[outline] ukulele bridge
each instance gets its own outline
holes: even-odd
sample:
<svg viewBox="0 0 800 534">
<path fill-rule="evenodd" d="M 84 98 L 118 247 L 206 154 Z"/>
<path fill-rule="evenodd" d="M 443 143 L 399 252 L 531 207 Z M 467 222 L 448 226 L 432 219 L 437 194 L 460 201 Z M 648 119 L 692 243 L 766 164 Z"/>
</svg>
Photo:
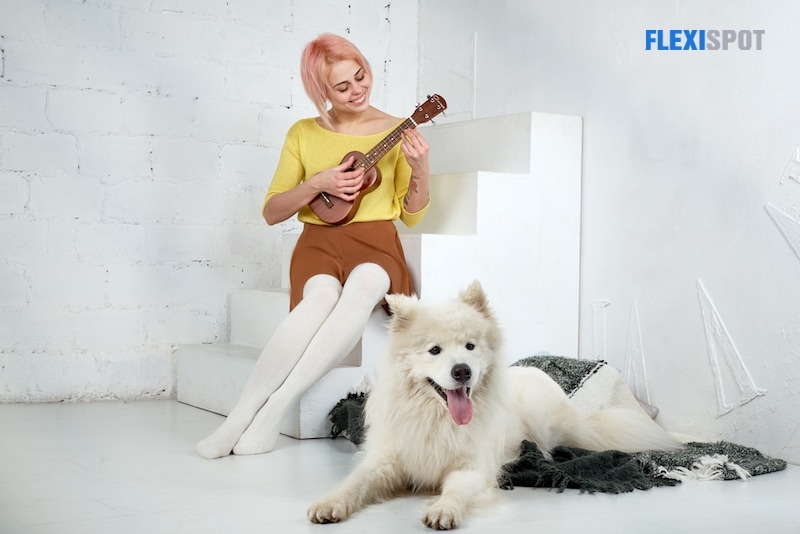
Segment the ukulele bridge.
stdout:
<svg viewBox="0 0 800 534">
<path fill-rule="evenodd" d="M 323 201 L 327 208 L 329 208 L 329 209 L 333 207 L 333 203 L 329 197 L 323 192 L 320 192 L 319 195 Z"/>
</svg>

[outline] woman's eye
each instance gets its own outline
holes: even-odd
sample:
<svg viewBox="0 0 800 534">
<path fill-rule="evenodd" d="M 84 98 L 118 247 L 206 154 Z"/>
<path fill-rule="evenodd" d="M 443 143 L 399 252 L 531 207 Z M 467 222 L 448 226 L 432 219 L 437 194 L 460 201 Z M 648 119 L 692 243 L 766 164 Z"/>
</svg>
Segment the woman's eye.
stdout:
<svg viewBox="0 0 800 534">
<path fill-rule="evenodd" d="M 467 343 L 465 346 L 467 350 L 471 351 L 475 349 L 475 345 L 472 343 Z"/>
<path fill-rule="evenodd" d="M 441 353 L 441 349 L 439 346 L 435 346 L 428 350 L 428 352 L 432 355 L 437 355 Z"/>
</svg>

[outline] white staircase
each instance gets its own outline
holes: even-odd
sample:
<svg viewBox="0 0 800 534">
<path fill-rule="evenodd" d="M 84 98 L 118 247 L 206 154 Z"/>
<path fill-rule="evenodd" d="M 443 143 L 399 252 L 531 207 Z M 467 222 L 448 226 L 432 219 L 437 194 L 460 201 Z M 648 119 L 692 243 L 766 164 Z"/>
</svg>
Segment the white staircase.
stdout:
<svg viewBox="0 0 800 534">
<path fill-rule="evenodd" d="M 421 128 L 431 147 L 431 206 L 424 221 L 412 230 L 397 224 L 416 289 L 423 301 L 450 298 L 476 278 L 481 281 L 504 331 L 508 363 L 541 351 L 577 356 L 578 328 L 582 122 L 579 117 L 537 113 L 511 115 Z M 225 415 L 232 409 L 265 342 L 288 312 L 287 290 L 237 290 L 230 295 L 231 344 L 180 346 L 177 352 L 177 388 L 179 401 Z M 376 309 L 359 344 L 344 361 L 310 389 L 283 422 L 282 433 L 299 439 L 329 436 L 330 426 L 327 415 L 336 402 L 371 375 L 377 359 L 384 355 L 387 345 L 384 311 Z M 283 246 L 283 286 L 288 286 L 288 261 L 297 236 L 286 235 Z"/>
</svg>

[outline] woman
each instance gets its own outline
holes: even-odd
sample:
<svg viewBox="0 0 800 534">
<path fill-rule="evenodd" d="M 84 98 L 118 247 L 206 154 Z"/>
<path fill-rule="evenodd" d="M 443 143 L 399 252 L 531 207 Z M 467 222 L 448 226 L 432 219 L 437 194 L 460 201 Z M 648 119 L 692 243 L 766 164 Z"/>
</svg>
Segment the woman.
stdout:
<svg viewBox="0 0 800 534">
<path fill-rule="evenodd" d="M 355 158 L 341 159 L 351 151 L 368 152 L 398 126 L 401 120 L 372 107 L 369 102 L 373 79 L 369 63 L 351 42 L 331 34 L 324 34 L 307 45 L 302 54 L 301 73 L 304 87 L 319 113 L 319 117 L 299 120 L 288 132 L 275 175 L 266 196 L 262 214 L 270 226 L 296 215 L 305 226 L 293 254 L 290 267 L 291 311 L 263 350 L 238 402 L 221 427 L 197 445 L 197 452 L 205 458 L 217 458 L 231 454 L 259 454 L 273 449 L 283 417 L 304 392 L 342 360 L 357 343 L 375 306 L 389 293 L 412 294 L 411 282 L 393 220 L 400 218 L 408 227 L 419 223 L 429 205 L 428 187 L 429 171 L 427 142 L 415 129 L 406 129 L 401 140 L 376 165 L 382 176 L 379 187 L 361 196 L 360 204 L 352 220 L 342 225 L 327 225 L 307 205 L 322 192 L 353 202 L 359 195 L 366 174 L 362 168 L 351 170 Z"/>
</svg>

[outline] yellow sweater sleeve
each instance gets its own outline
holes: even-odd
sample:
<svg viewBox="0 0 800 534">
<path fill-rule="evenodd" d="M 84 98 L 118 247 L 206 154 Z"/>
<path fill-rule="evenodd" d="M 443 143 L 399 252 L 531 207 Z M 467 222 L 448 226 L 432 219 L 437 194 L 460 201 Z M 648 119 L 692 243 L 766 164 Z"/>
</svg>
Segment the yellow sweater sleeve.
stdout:
<svg viewBox="0 0 800 534">
<path fill-rule="evenodd" d="M 275 173 L 264 200 L 264 205 L 275 195 L 293 188 L 321 171 L 339 165 L 346 154 L 354 150 L 365 153 L 375 147 L 394 129 L 368 136 L 353 136 L 331 132 L 319 126 L 313 118 L 299 120 L 288 130 Z M 376 166 L 381 176 L 380 185 L 374 190 L 364 195 L 356 214 L 350 222 L 358 222 L 401 219 L 407 226 L 413 226 L 421 221 L 430 203 L 417 213 L 409 213 L 405 208 L 403 201 L 409 187 L 411 170 L 398 143 L 382 157 Z M 298 212 L 298 218 L 301 222 L 322 225 L 328 224 L 317 217 L 309 207 L 305 206 Z"/>
</svg>

